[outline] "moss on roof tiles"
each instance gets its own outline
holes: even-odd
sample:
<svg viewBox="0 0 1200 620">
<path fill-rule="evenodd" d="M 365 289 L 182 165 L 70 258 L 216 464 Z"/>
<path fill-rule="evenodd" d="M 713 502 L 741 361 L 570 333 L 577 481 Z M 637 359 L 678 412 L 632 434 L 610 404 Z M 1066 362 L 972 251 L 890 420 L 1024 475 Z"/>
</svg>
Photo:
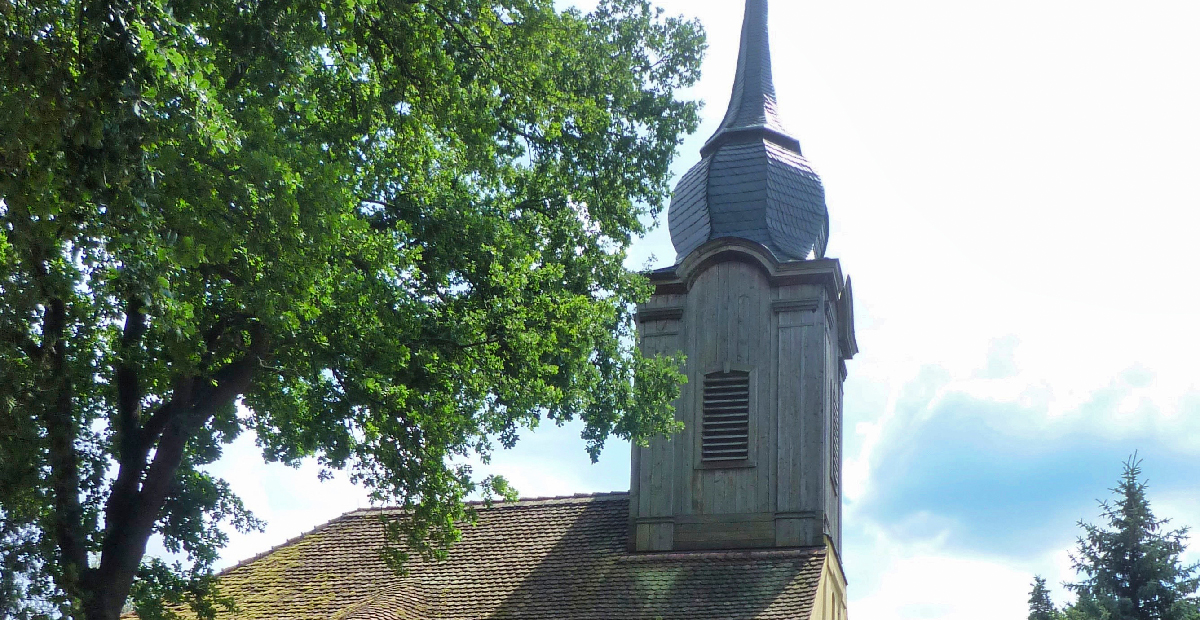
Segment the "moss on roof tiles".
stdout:
<svg viewBox="0 0 1200 620">
<path fill-rule="evenodd" d="M 824 560 L 825 548 L 727 552 L 632 554 L 627 551 L 628 494 L 607 494 L 598 496 L 538 499 L 479 508 L 477 525 L 464 527 L 462 539 L 442 562 L 411 561 L 405 577 L 391 573 L 379 556 L 385 539 L 378 511 L 361 511 L 345 515 L 285 545 L 226 571 L 220 578 L 221 591 L 236 598 L 237 612 L 221 614 L 223 620 L 253 620 L 257 618 L 363 620 L 472 620 L 501 617 L 514 620 L 655 619 L 671 620 L 799 618 L 811 610 Z"/>
</svg>

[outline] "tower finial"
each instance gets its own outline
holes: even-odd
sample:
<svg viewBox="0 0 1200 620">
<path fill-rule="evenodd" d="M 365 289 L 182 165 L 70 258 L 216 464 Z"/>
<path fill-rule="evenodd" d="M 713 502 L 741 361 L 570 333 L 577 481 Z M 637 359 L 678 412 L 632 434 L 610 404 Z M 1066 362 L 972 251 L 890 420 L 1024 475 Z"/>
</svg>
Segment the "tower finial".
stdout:
<svg viewBox="0 0 1200 620">
<path fill-rule="evenodd" d="M 736 75 L 729 107 L 719 128 L 701 149 L 701 159 L 678 181 L 670 204 L 668 222 L 678 261 L 682 260 L 708 241 L 724 237 L 739 238 L 764 245 L 780 260 L 823 258 L 830 229 L 822 181 L 801 154 L 799 141 L 787 134 L 778 118 L 772 74 L 767 22 L 768 0 L 747 0 Z"/>
<path fill-rule="evenodd" d="M 799 142 L 787 134 L 779 120 L 776 110 L 776 98 L 773 80 L 768 28 L 768 0 L 747 0 L 745 10 L 736 75 L 730 102 L 725 116 L 719 128 L 701 149 L 701 155 L 708 155 L 730 136 L 749 131 L 765 131 L 775 141 L 799 150 Z"/>
</svg>

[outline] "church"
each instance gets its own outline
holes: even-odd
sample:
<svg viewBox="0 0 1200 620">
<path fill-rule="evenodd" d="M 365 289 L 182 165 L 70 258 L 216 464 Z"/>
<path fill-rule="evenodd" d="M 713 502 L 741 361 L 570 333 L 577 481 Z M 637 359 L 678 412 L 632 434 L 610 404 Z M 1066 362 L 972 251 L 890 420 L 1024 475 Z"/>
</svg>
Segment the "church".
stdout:
<svg viewBox="0 0 1200 620">
<path fill-rule="evenodd" d="M 523 500 L 478 507 L 478 523 L 463 527 L 463 538 L 441 562 L 410 561 L 406 575 L 392 573 L 379 556 L 385 535 L 379 508 L 351 512 L 281 546 L 221 573 L 221 592 L 237 601 L 236 618 L 323 618 L 345 620 L 607 619 L 666 620 L 751 619 L 844 620 L 848 612 L 841 554 L 842 391 L 847 361 L 857 352 L 850 282 L 835 259 L 825 257 L 829 228 L 823 185 L 777 116 L 768 39 L 767 0 L 747 0 L 731 101 L 720 127 L 700 150 L 700 160 L 678 181 L 667 220 L 677 257 L 674 265 L 648 273 L 655 294 L 637 310 L 639 346 L 646 354 L 683 352 L 688 380 L 675 406 L 684 431 L 633 449 L 629 492 Z"/>
</svg>

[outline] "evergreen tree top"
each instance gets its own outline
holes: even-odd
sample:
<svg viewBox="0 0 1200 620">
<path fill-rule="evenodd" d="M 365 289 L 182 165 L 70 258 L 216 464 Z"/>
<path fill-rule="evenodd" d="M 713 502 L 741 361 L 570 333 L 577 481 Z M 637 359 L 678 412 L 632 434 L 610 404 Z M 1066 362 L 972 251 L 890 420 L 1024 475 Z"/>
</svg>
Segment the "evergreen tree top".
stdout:
<svg viewBox="0 0 1200 620">
<path fill-rule="evenodd" d="M 1196 596 L 1200 581 L 1200 564 L 1184 565 L 1181 559 L 1188 539 L 1188 528 L 1168 529 L 1171 520 L 1155 517 L 1147 497 L 1147 483 L 1142 477 L 1141 461 L 1135 454 L 1127 460 L 1119 483 L 1112 490 L 1116 500 L 1099 502 L 1106 525 L 1079 522 L 1084 534 L 1078 539 L 1078 549 L 1071 557 L 1073 566 L 1083 580 L 1066 586 L 1077 593 L 1079 600 L 1066 611 L 1070 618 L 1110 618 L 1114 620 L 1194 620 L 1200 617 L 1200 600 Z"/>
<path fill-rule="evenodd" d="M 1034 581 L 1031 592 L 1029 602 L 1030 613 L 1027 620 L 1057 620 L 1061 618 L 1061 614 L 1055 606 L 1050 597 L 1048 588 L 1046 586 L 1046 579 L 1039 575 L 1034 577 Z"/>
</svg>

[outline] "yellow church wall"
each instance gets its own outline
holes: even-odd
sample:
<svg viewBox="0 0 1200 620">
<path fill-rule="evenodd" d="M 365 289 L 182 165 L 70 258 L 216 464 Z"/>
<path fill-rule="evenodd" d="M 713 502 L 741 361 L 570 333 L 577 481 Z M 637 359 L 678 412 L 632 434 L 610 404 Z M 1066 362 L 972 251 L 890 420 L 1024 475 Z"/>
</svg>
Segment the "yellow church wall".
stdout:
<svg viewBox="0 0 1200 620">
<path fill-rule="evenodd" d="M 828 537 L 826 541 L 827 551 L 812 611 L 809 620 L 847 620 L 846 589 L 846 580 L 841 568 L 840 558 Z"/>
</svg>

